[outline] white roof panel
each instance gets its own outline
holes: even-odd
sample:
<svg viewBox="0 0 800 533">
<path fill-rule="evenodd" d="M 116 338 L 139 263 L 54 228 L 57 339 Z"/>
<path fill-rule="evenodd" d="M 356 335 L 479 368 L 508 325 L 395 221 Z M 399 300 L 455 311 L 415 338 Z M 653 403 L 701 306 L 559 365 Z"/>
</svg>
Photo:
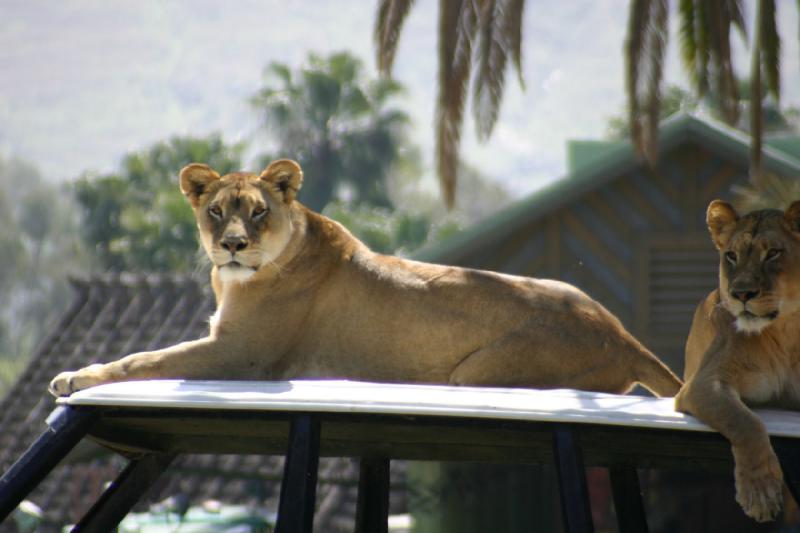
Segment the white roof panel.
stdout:
<svg viewBox="0 0 800 533">
<path fill-rule="evenodd" d="M 269 381 L 209 381 L 153 380 L 114 383 L 91 388 L 58 400 L 60 404 L 81 405 L 272 411 L 290 412 L 303 411 L 316 412 L 461 417 L 595 424 L 709 432 L 713 430 L 695 418 L 675 411 L 673 399 L 596 393 L 566 389 L 542 390 L 511 388 L 465 387 L 413 384 L 395 384 L 318 380 L 273 382 Z M 756 411 L 764 421 L 770 435 L 800 437 L 800 413 L 788 411 L 761 409 Z"/>
</svg>

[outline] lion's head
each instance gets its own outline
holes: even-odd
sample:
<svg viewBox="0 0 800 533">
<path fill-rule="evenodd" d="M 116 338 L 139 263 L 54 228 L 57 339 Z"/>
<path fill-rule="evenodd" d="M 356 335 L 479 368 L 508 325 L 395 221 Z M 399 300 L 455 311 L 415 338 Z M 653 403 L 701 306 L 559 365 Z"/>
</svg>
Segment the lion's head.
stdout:
<svg viewBox="0 0 800 533">
<path fill-rule="evenodd" d="M 737 330 L 754 334 L 759 333 L 780 316 L 800 310 L 800 204 L 797 200 L 785 211 L 770 209 L 754 211 L 740 217 L 730 204 L 720 200 L 713 200 L 707 209 L 707 224 L 713 241 L 720 253 L 719 291 L 722 304 L 736 319 Z"/>
<path fill-rule="evenodd" d="M 202 244 L 209 258 L 217 268 L 222 281 L 244 281 L 262 266 L 274 260 L 284 249 L 292 236 L 291 205 L 302 184 L 303 174 L 299 164 L 290 160 L 278 160 L 271 163 L 260 175 L 242 172 L 228 174 L 222 177 L 208 165 L 192 163 L 180 171 L 180 188 L 191 204 L 195 214 Z"/>
</svg>

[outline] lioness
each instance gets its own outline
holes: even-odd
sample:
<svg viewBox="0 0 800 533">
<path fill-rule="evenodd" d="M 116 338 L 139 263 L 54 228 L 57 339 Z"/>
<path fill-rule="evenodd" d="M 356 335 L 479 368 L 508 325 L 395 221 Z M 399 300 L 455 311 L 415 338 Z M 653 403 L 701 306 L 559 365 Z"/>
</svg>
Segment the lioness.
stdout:
<svg viewBox="0 0 800 533">
<path fill-rule="evenodd" d="M 676 398 L 676 409 L 693 414 L 720 432 L 731 441 L 735 465 L 736 498 L 748 515 L 759 521 L 771 520 L 780 509 L 782 489 L 782 473 L 763 423 L 745 404 L 795 409 L 800 408 L 800 201 L 796 201 L 784 212 L 777 210 L 759 210 L 740 217 L 726 201 L 714 200 L 707 209 L 707 224 L 720 256 L 719 285 L 697 308 L 686 346 L 685 385 Z"/>
<path fill-rule="evenodd" d="M 564 283 L 423 263 L 374 253 L 339 224 L 304 207 L 294 199 L 304 179 L 299 164 L 287 159 L 271 163 L 260 175 L 241 172 L 222 176 L 204 164 L 190 164 L 180 172 L 180 187 L 193 207 L 203 246 L 213 264 L 211 277 L 217 305 L 207 337 L 159 350 L 134 354 L 108 364 L 100 364 L 56 376 L 49 387 L 54 395 L 64 395 L 106 382 L 152 378 L 247 379 L 341 378 L 379 381 L 548 388 L 565 387 L 622 393 L 638 382 L 660 396 L 676 394 L 682 382 L 628 332 L 610 312 L 576 288 Z"/>
</svg>

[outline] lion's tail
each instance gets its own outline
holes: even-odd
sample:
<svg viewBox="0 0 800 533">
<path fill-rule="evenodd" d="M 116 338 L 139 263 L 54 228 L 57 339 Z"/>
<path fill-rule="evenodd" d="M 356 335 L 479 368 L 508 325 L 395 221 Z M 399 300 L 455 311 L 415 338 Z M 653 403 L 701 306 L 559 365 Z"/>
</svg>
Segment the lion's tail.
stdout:
<svg viewBox="0 0 800 533">
<path fill-rule="evenodd" d="M 674 397 L 678 392 L 682 385 L 682 381 L 654 354 L 635 339 L 633 339 L 638 349 L 638 353 L 633 366 L 634 380 L 636 381 L 659 397 Z"/>
</svg>

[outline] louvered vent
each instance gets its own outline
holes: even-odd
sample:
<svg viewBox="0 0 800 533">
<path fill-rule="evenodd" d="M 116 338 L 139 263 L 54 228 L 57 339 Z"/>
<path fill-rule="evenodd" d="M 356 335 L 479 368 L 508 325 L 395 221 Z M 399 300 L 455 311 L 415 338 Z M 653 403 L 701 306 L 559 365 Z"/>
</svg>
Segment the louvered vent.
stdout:
<svg viewBox="0 0 800 533">
<path fill-rule="evenodd" d="M 689 331 L 696 306 L 718 285 L 718 254 L 706 237 L 701 240 L 666 243 L 655 243 L 650 247 L 649 262 L 649 310 L 648 331 L 651 338 L 669 342 L 673 340 L 683 346 Z"/>
</svg>

